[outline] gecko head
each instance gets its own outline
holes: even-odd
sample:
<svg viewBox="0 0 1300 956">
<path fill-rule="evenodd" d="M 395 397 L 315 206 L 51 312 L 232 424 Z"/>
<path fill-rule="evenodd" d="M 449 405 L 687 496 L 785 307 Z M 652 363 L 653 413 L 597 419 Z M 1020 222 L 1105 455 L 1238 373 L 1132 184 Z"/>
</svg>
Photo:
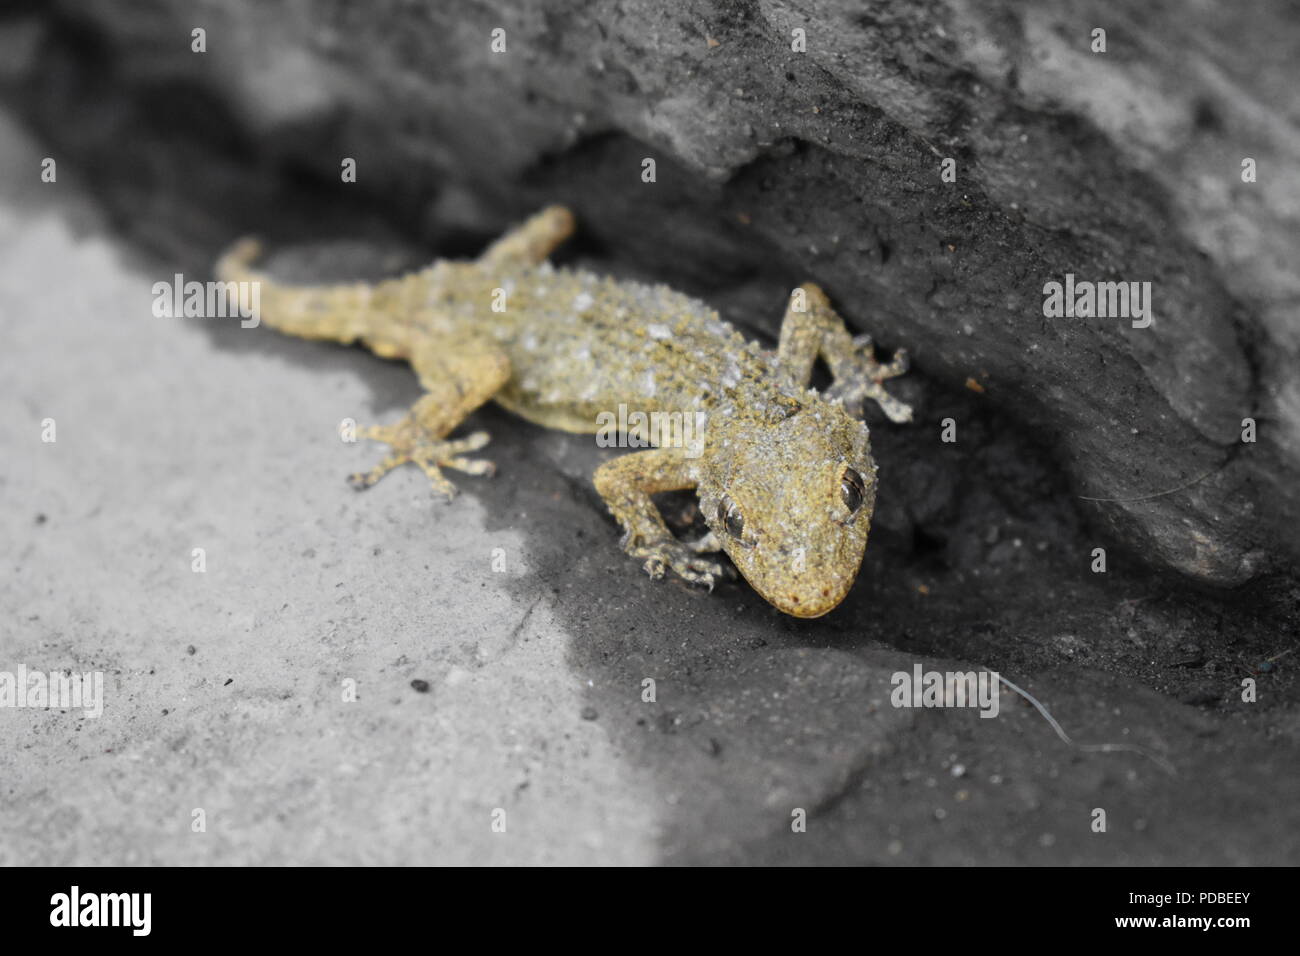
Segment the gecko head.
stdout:
<svg viewBox="0 0 1300 956">
<path fill-rule="evenodd" d="M 723 416 L 710 425 L 709 454 L 702 464 L 698 489 L 703 515 L 730 558 L 751 585 L 777 609 L 796 617 L 813 618 L 829 612 L 843 600 L 854 582 L 864 554 L 875 499 L 876 469 L 870 454 L 868 429 L 839 405 L 806 394 L 781 397 L 756 416 Z"/>
</svg>

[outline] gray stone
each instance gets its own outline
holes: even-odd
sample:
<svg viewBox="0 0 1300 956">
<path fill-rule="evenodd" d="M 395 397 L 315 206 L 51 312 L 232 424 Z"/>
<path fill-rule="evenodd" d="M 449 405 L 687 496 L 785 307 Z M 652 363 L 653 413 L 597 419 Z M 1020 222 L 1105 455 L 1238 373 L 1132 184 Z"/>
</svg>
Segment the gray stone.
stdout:
<svg viewBox="0 0 1300 956">
<path fill-rule="evenodd" d="M 773 331 L 785 286 L 807 277 L 824 283 L 843 312 L 887 347 L 908 346 L 922 375 L 958 389 L 969 379 L 1050 448 L 1099 524 L 1146 559 L 1214 584 L 1238 584 L 1273 566 L 1295 564 L 1300 503 L 1300 388 L 1291 374 L 1300 351 L 1295 312 L 1300 213 L 1287 198 L 1296 194 L 1295 31 L 1284 2 L 1254 4 L 1248 16 L 1226 8 L 1156 7 L 936 0 L 866 8 L 833 0 L 747 2 L 502 4 L 474 8 L 383 0 L 362 5 L 269 5 L 243 0 L 198 8 L 171 0 L 64 5 L 62 12 L 106 37 L 117 82 L 138 92 L 180 83 L 203 91 L 229 113 L 259 154 L 337 180 L 341 157 L 354 156 L 360 169 L 357 191 L 436 237 L 489 233 L 543 201 L 565 200 L 576 208 L 590 244 L 645 273 L 710 288 L 726 276 L 761 269 L 776 277 L 750 323 Z M 1084 280 L 1152 281 L 1155 320 L 1146 330 L 1119 319 L 1044 319 L 1043 285 L 1069 272 Z M 1259 164 L 1259 182 L 1242 183 L 1240 162 L 1247 154 Z M 1257 445 L 1239 441 L 1244 417 L 1261 423 Z M 190 53 L 189 31 L 206 28 L 208 53 Z M 641 158 L 657 159 L 658 182 L 641 183 Z M 957 183 L 940 182 L 939 162 L 957 160 Z M 1107 29 L 1107 52 L 1091 53 L 1091 29 Z M 490 51 L 493 29 L 505 30 L 505 53 Z M 932 408 L 922 406 L 920 427 L 938 430 Z M 806 53 L 792 51 L 794 29 L 806 31 Z"/>
</svg>

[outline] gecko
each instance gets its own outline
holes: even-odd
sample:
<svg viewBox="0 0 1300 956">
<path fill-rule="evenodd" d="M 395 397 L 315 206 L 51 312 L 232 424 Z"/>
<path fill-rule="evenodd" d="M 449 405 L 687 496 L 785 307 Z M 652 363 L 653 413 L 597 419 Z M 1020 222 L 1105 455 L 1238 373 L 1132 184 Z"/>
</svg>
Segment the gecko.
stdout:
<svg viewBox="0 0 1300 956">
<path fill-rule="evenodd" d="M 406 462 L 421 467 L 436 492 L 450 500 L 456 491 L 443 470 L 490 476 L 495 465 L 472 455 L 490 441 L 486 431 L 451 437 L 472 412 L 490 400 L 542 427 L 596 434 L 600 415 L 620 406 L 691 414 L 703 427 L 693 451 L 668 442 L 611 458 L 594 470 L 593 485 L 623 531 L 622 547 L 654 579 L 671 572 L 711 591 L 725 569 L 712 555 L 722 552 L 758 593 L 781 612 L 800 618 L 820 617 L 835 608 L 851 589 L 862 563 L 876 498 L 877 472 L 861 407 L 870 398 L 895 423 L 911 421 L 912 409 L 885 391 L 882 383 L 908 370 L 905 350 L 880 363 L 869 336 L 852 336 L 820 287 L 808 282 L 792 291 L 774 350 L 747 339 L 707 304 L 669 288 L 601 276 L 585 269 L 554 267 L 548 257 L 576 228 L 571 210 L 559 205 L 546 208 L 505 233 L 474 261 L 438 260 L 422 270 L 374 284 L 284 285 L 253 267 L 262 249 L 258 239 L 240 239 L 220 258 L 215 271 L 222 282 L 259 282 L 259 320 L 282 332 L 305 338 L 363 345 L 382 357 L 406 360 L 417 375 L 424 393 L 399 422 L 362 428 L 358 434 L 392 449 L 373 469 L 348 478 L 360 490 Z M 677 539 L 651 497 L 662 492 L 694 489 L 707 531 L 695 542 Z M 818 358 L 828 366 L 833 381 L 823 394 L 809 386 Z"/>
</svg>

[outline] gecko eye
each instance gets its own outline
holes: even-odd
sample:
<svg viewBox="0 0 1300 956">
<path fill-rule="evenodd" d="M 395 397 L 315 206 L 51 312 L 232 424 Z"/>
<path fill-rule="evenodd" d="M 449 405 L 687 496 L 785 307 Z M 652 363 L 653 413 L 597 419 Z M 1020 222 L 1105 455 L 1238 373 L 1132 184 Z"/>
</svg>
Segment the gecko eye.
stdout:
<svg viewBox="0 0 1300 956">
<path fill-rule="evenodd" d="M 724 496 L 719 502 L 717 509 L 717 519 L 725 528 L 728 534 L 738 540 L 742 539 L 744 528 L 744 519 L 734 501 Z"/>
<path fill-rule="evenodd" d="M 841 481 L 841 495 L 851 515 L 855 514 L 862 505 L 865 497 L 865 486 L 862 476 L 852 468 L 846 468 Z"/>
</svg>

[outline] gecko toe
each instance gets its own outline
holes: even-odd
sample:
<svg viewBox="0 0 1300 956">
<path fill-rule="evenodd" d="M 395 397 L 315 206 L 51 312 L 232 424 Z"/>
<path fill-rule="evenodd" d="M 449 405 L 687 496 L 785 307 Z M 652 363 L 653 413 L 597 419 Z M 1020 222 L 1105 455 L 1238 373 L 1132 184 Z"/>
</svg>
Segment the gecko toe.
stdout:
<svg viewBox="0 0 1300 956">
<path fill-rule="evenodd" d="M 707 586 L 711 593 L 717 579 L 723 576 L 723 568 L 719 563 L 696 556 L 687 551 L 680 543 L 674 546 L 675 553 L 669 558 L 669 564 L 678 576 L 693 584 Z"/>
<path fill-rule="evenodd" d="M 650 557 L 644 563 L 643 568 L 652 580 L 659 580 L 665 575 L 665 563 L 661 558 L 655 557 Z"/>
<path fill-rule="evenodd" d="M 460 448 L 465 451 L 474 451 L 480 449 L 490 442 L 490 434 L 484 430 L 480 430 L 472 433 L 462 439 L 457 443 Z"/>
<path fill-rule="evenodd" d="M 488 460 L 472 459 L 456 456 L 438 459 L 437 463 L 443 467 L 452 468 L 467 474 L 490 477 L 496 473 L 496 467 L 494 463 Z"/>
<path fill-rule="evenodd" d="M 723 567 L 716 562 L 699 557 L 683 542 L 658 540 L 654 543 L 631 547 L 628 552 L 634 557 L 644 559 L 643 568 L 652 579 L 658 580 L 663 578 L 669 570 L 690 583 L 708 586 L 711 590 L 716 579 L 723 575 Z"/>
</svg>

